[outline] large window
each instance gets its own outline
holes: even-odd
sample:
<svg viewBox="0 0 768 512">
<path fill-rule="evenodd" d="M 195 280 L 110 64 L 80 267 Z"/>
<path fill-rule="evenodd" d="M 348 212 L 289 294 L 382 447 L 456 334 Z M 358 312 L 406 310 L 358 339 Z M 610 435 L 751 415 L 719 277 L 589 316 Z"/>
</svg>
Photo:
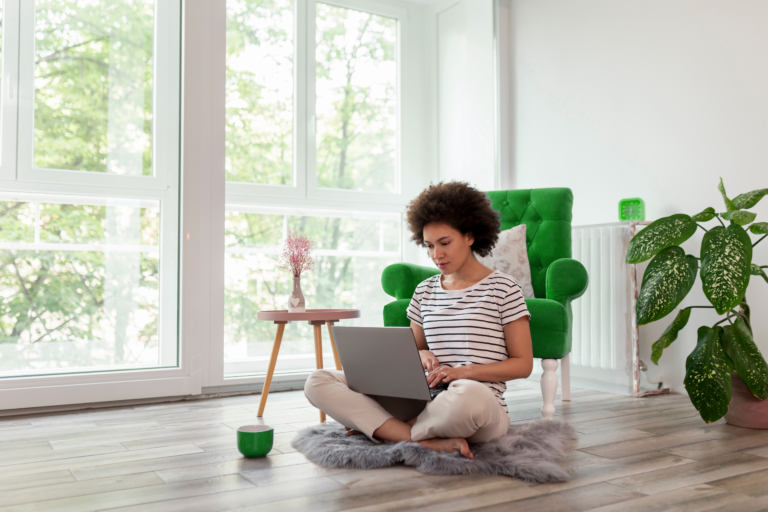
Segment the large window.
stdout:
<svg viewBox="0 0 768 512">
<path fill-rule="evenodd" d="M 226 175 L 227 181 L 283 185 L 293 185 L 294 57 L 294 10 L 292 0 L 255 1 L 251 0 L 228 0 L 227 5 L 227 62 Z"/>
<path fill-rule="evenodd" d="M 119 0 L 99 1 L 77 0 L 35 0 L 34 5 L 34 130 L 33 167 L 42 168 L 114 173 L 124 175 L 152 175 L 152 136 L 154 45 L 154 0 Z"/>
<path fill-rule="evenodd" d="M 421 45 L 419 7 L 379 0 L 239 0 L 187 2 L 180 0 L 0 0 L 0 410 L 201 394 L 241 386 L 255 390 L 265 372 L 276 326 L 255 320 L 258 310 L 285 308 L 292 276 L 275 268 L 279 247 L 289 230 L 310 236 L 316 243 L 316 267 L 301 279 L 309 308 L 358 308 L 363 317 L 345 324 L 382 325 L 382 306 L 391 300 L 379 285 L 382 269 L 404 259 L 403 213 L 405 204 L 430 175 L 429 136 L 421 93 Z M 305 321 L 287 327 L 277 368 L 283 374 L 274 383 L 297 381 L 315 365 L 313 335 Z M 410 157 L 402 172 L 402 145 Z"/>
<path fill-rule="evenodd" d="M 3 29 L 3 91 L 2 178 L 6 179 L 0 194 L 0 377 L 6 377 L 178 366 L 179 162 L 180 34 L 181 6 L 178 0 L 38 0 L 5 3 L 2 28 L 18 26 L 18 34 Z M 13 157 L 18 145 L 18 164 L 8 169 Z M 10 115 L 19 125 L 4 122 Z M 12 65 L 18 58 L 18 76 Z M 18 90 L 18 111 L 14 100 Z"/>
<path fill-rule="evenodd" d="M 394 193 L 397 189 L 397 146 L 396 142 L 397 120 L 396 111 L 397 89 L 397 23 L 395 19 L 318 2 L 316 9 L 316 48 L 317 182 L 319 187 Z"/>
<path fill-rule="evenodd" d="M 258 374 L 265 371 L 274 339 L 274 324 L 255 320 L 259 310 L 285 309 L 291 282 L 290 275 L 275 268 L 279 243 L 291 230 L 311 237 L 317 243 L 317 266 L 301 280 L 309 308 L 358 308 L 363 312 L 356 324 L 373 326 L 382 324 L 382 306 L 391 300 L 381 289 L 380 276 L 384 266 L 402 260 L 398 140 L 398 18 L 383 11 L 371 12 L 351 0 L 340 5 L 309 0 L 227 0 L 227 108 L 226 157 L 227 197 L 225 266 L 224 375 L 230 377 Z M 305 322 L 287 326 L 277 369 L 282 372 L 305 371 L 314 367 L 313 336 Z"/>
</svg>

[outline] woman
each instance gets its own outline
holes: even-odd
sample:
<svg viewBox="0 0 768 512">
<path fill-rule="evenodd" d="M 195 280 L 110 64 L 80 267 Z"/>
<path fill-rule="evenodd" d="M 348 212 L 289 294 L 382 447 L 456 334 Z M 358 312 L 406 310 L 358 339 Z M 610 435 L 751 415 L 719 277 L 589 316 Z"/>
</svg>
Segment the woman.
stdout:
<svg viewBox="0 0 768 512">
<path fill-rule="evenodd" d="M 475 256 L 487 256 L 496 244 L 500 230 L 499 218 L 485 194 L 462 182 L 449 182 L 430 186 L 408 205 L 407 218 L 413 241 L 425 247 L 441 273 L 418 284 L 407 312 L 430 387 L 447 384 L 447 389 L 430 402 L 419 416 L 407 422 L 396 420 L 374 400 L 349 389 L 342 371 L 318 370 L 311 374 L 305 386 L 305 394 L 310 402 L 347 427 L 348 434 L 363 433 L 373 440 L 418 442 L 426 447 L 439 452 L 457 452 L 472 459 L 468 443 L 486 442 L 506 434 L 510 421 L 503 395 L 507 381 L 529 376 L 533 365 L 528 313 L 520 287 L 512 277 L 484 266 Z"/>
</svg>

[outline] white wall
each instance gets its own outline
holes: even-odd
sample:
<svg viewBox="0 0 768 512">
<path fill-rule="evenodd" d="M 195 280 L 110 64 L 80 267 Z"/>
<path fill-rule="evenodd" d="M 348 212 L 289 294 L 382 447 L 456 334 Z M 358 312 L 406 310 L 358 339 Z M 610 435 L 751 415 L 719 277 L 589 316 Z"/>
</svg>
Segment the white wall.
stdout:
<svg viewBox="0 0 768 512">
<path fill-rule="evenodd" d="M 768 185 L 768 2 L 760 0 L 511 0 L 509 62 L 513 90 L 509 91 L 512 125 L 510 141 L 511 173 L 506 178 L 518 188 L 565 186 L 574 189 L 574 225 L 617 221 L 618 200 L 638 196 L 646 201 L 648 220 L 679 212 L 694 214 L 709 206 L 724 210 L 716 186 L 721 175 L 731 196 Z M 659 368 L 650 364 L 650 347 L 672 318 L 641 328 L 641 356 L 651 367 L 651 376 L 660 376 L 677 391 L 683 392 L 684 360 L 695 345 L 695 329 L 700 325 L 713 323 L 716 317 L 695 309 L 687 330 L 665 353 Z M 752 306 L 755 335 L 762 352 L 768 356 L 768 285 L 754 276 L 747 296 Z M 683 305 L 706 304 L 699 281 Z M 768 240 L 756 247 L 754 261 L 768 265 Z M 698 255 L 702 231 L 684 245 L 686 251 Z M 758 220 L 768 220 L 768 199 L 757 206 Z"/>
<path fill-rule="evenodd" d="M 433 133 L 433 160 L 436 164 L 435 180 L 464 180 L 483 190 L 497 189 L 496 136 L 494 25 L 493 1 L 489 0 L 439 0 L 431 5 L 428 11 L 425 28 L 428 67 L 429 115 Z"/>
</svg>

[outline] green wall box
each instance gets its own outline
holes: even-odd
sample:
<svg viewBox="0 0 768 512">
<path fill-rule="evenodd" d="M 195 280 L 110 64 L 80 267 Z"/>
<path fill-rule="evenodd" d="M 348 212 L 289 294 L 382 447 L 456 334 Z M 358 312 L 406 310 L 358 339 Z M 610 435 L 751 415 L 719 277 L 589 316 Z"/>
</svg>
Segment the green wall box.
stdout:
<svg viewBox="0 0 768 512">
<path fill-rule="evenodd" d="M 641 221 L 645 220 L 645 204 L 643 200 L 639 198 L 632 198 L 628 199 L 623 199 L 619 201 L 619 219 L 622 221 Z"/>
</svg>

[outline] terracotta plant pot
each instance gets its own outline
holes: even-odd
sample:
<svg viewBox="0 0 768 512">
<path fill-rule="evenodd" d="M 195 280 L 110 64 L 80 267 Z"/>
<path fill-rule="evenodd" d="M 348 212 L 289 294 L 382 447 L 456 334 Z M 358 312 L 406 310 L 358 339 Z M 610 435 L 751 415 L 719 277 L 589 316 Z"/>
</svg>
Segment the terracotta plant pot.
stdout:
<svg viewBox="0 0 768 512">
<path fill-rule="evenodd" d="M 726 422 L 732 425 L 740 427 L 758 429 L 768 429 L 768 399 L 764 400 L 760 400 L 754 397 L 735 370 L 731 375 L 732 385 L 732 398 L 727 412 L 725 416 Z"/>
</svg>

